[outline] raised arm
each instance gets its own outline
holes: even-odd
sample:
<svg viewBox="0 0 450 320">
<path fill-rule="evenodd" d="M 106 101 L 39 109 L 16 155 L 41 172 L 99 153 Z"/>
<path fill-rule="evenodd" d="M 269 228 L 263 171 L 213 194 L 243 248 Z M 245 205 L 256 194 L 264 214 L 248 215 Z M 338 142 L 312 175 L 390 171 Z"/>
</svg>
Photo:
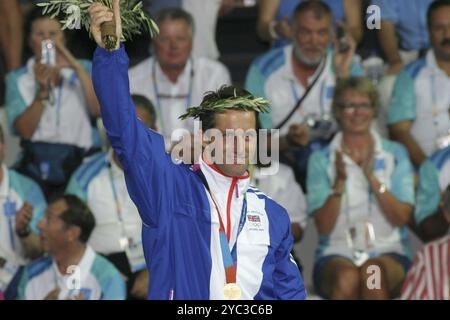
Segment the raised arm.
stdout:
<svg viewBox="0 0 450 320">
<path fill-rule="evenodd" d="M 164 212 L 164 218 L 171 210 L 167 207 L 174 205 L 172 193 L 174 181 L 175 167 L 170 158 L 166 153 L 162 136 L 151 130 L 137 118 L 134 105 L 130 95 L 128 72 L 128 58 L 123 47 L 117 47 L 115 51 L 109 52 L 102 48 L 100 25 L 106 21 L 111 21 L 113 15 L 107 7 L 95 3 L 90 9 L 91 21 L 91 31 L 99 47 L 94 54 L 93 65 L 93 82 L 95 91 L 100 103 L 103 122 L 107 135 L 123 166 L 128 189 L 130 196 L 137 206 L 144 223 L 152 227 L 158 227 L 160 222 L 160 212 Z M 115 7 L 115 15 L 118 38 L 120 38 L 120 13 L 118 9 L 118 1 L 114 1 Z"/>
</svg>

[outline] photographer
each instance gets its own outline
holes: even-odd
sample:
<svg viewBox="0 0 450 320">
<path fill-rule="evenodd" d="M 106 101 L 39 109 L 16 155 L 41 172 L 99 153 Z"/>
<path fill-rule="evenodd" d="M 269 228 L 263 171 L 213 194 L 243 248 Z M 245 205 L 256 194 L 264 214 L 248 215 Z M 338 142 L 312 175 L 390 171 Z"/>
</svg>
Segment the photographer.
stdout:
<svg viewBox="0 0 450 320">
<path fill-rule="evenodd" d="M 348 33 L 343 32 L 344 36 L 339 41 L 335 41 L 335 49 L 330 49 L 334 39 L 333 30 L 333 17 L 330 8 L 324 3 L 320 1 L 303 1 L 294 10 L 292 26 L 293 44 L 272 50 L 257 59 L 251 66 L 246 78 L 246 89 L 256 95 L 266 97 L 271 103 L 271 112 L 266 114 L 260 114 L 260 120 L 263 128 L 275 128 L 280 129 L 280 150 L 283 156 L 281 160 L 293 166 L 297 179 L 305 190 L 305 181 L 307 160 L 311 152 L 327 143 L 336 130 L 330 112 L 331 101 L 334 87 L 337 78 L 346 78 L 351 75 L 362 74 L 361 70 L 352 62 L 356 44 Z"/>
<path fill-rule="evenodd" d="M 333 112 L 342 129 L 325 149 L 314 152 L 309 159 L 307 180 L 308 188 L 307 200 L 309 213 L 313 216 L 320 238 L 314 269 L 314 281 L 316 289 L 321 296 L 332 299 L 391 299 L 398 296 L 402 283 L 410 264 L 408 234 L 405 226 L 411 218 L 414 201 L 413 170 L 405 148 L 398 143 L 383 139 L 376 131 L 371 130 L 371 124 L 377 113 L 379 106 L 377 91 L 368 78 L 355 77 L 340 81 L 335 90 L 333 104 Z M 380 288 L 368 288 L 368 279 L 372 274 L 368 268 L 376 265 L 380 271 Z"/>
<path fill-rule="evenodd" d="M 97 132 L 92 123 L 94 118 L 99 116 L 99 105 L 93 89 L 92 82 L 89 74 L 91 67 L 90 61 L 77 61 L 65 46 L 65 38 L 59 22 L 46 16 L 42 16 L 40 7 L 30 13 L 28 20 L 28 43 L 34 54 L 23 67 L 9 74 L 6 81 L 6 108 L 10 129 L 22 138 L 22 147 L 24 152 L 21 160 L 17 165 L 19 171 L 35 179 L 41 186 L 47 198 L 51 193 L 64 190 L 65 185 L 72 171 L 80 164 L 85 152 L 94 146 L 99 141 Z"/>
</svg>

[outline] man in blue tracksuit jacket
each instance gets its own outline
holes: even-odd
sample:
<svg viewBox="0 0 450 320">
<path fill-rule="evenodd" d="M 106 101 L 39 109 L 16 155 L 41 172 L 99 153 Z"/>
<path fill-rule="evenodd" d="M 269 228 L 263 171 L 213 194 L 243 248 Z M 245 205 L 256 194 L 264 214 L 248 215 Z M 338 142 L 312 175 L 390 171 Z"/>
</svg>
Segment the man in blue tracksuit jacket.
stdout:
<svg viewBox="0 0 450 320">
<path fill-rule="evenodd" d="M 111 52 L 98 47 L 93 58 L 93 81 L 95 90 L 100 102 L 104 126 L 112 146 L 118 155 L 124 170 L 128 190 L 139 211 L 144 224 L 142 237 L 147 266 L 150 271 L 148 299 L 305 299 L 306 295 L 303 282 L 297 266 L 290 255 L 293 243 L 290 231 L 290 223 L 286 210 L 255 188 L 249 185 L 248 164 L 248 153 L 245 164 L 223 164 L 207 161 L 204 155 L 195 166 L 176 164 L 166 152 L 163 137 L 150 129 L 136 117 L 135 109 L 130 94 L 128 75 L 128 59 L 123 46 Z M 219 113 L 200 116 L 200 120 L 209 119 L 209 124 L 225 133 L 225 129 L 255 129 L 257 113 L 253 110 L 242 110 L 237 106 Z M 102 46 L 99 25 L 105 21 L 109 21 L 113 18 L 102 5 L 96 4 L 90 8 L 91 20 L 91 31 L 98 44 Z M 209 102 L 220 97 L 230 101 L 244 97 L 255 99 L 246 92 L 232 87 L 225 87 L 210 95 Z M 116 24 L 120 26 L 120 20 L 116 18 Z M 121 15 L 116 11 L 116 17 Z"/>
</svg>

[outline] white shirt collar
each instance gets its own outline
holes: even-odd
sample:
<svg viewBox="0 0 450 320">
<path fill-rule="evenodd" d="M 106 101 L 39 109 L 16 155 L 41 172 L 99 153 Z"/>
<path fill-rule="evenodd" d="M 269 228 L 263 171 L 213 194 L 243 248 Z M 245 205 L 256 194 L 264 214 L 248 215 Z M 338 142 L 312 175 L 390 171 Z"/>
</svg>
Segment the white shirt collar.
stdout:
<svg viewBox="0 0 450 320">
<path fill-rule="evenodd" d="M 342 131 L 339 131 L 332 140 L 330 144 L 330 158 L 332 161 L 332 163 L 334 163 L 335 151 L 342 151 L 342 141 L 343 135 Z M 376 130 L 371 129 L 370 131 L 371 135 L 374 140 L 374 155 L 380 155 L 383 151 L 382 146 L 381 137 Z M 343 156 L 344 161 L 348 163 L 348 162 L 353 163 L 353 161 L 345 154 Z"/>
<path fill-rule="evenodd" d="M 447 78 L 447 75 L 444 70 L 441 69 L 437 63 L 437 62 L 434 50 L 433 49 L 429 49 L 425 57 L 426 61 L 427 68 L 429 72 L 429 75 L 436 75 L 441 74 L 446 76 Z"/>
<path fill-rule="evenodd" d="M 88 245 L 86 245 L 85 251 L 80 261 L 76 266 L 79 267 L 80 275 L 80 284 L 82 287 L 84 283 L 89 274 L 96 255 L 93 249 Z M 66 280 L 69 275 L 61 274 L 59 270 L 55 260 L 53 259 L 52 266 L 56 279 L 58 285 L 61 290 L 60 297 L 65 297 L 65 296 L 69 290 L 67 287 Z"/>
<path fill-rule="evenodd" d="M 152 58 L 151 68 L 156 68 L 156 72 L 155 76 L 157 81 L 161 81 L 166 85 L 176 86 L 181 84 L 184 81 L 188 79 L 191 75 L 191 71 L 193 67 L 193 58 L 189 58 L 182 72 L 175 83 L 171 82 L 167 77 L 163 71 L 159 63 L 155 57 Z"/>
<path fill-rule="evenodd" d="M 298 84 L 301 85 L 295 75 L 294 76 L 292 61 L 294 53 L 294 49 L 293 44 L 289 44 L 284 50 L 285 58 L 285 64 L 283 67 L 282 75 L 289 80 L 292 80 Z M 329 68 L 330 66 L 332 55 L 332 50 L 327 49 L 326 54 L 326 58 L 322 60 L 313 75 L 308 78 L 308 84 L 311 84 L 318 75 L 322 67 L 323 63 L 327 63 L 326 64 L 325 68 Z M 322 75 L 323 77 L 323 72 Z"/>
<path fill-rule="evenodd" d="M 234 179 L 237 181 L 238 191 L 238 197 L 243 196 L 246 192 L 250 183 L 250 178 L 248 170 L 244 176 L 234 177 L 227 175 L 213 165 L 207 163 L 201 155 L 199 162 L 199 166 L 207 181 L 211 192 L 215 194 L 218 193 L 227 193 Z"/>
</svg>

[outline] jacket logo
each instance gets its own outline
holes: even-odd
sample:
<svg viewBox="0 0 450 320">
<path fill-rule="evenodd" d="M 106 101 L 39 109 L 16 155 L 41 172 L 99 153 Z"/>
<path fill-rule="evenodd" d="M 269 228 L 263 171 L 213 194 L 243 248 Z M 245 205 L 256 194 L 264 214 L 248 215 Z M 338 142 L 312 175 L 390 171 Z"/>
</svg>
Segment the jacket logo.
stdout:
<svg viewBox="0 0 450 320">
<path fill-rule="evenodd" d="M 261 221 L 259 216 L 255 215 L 247 215 L 247 218 L 249 222 L 251 222 L 260 223 Z"/>
</svg>

